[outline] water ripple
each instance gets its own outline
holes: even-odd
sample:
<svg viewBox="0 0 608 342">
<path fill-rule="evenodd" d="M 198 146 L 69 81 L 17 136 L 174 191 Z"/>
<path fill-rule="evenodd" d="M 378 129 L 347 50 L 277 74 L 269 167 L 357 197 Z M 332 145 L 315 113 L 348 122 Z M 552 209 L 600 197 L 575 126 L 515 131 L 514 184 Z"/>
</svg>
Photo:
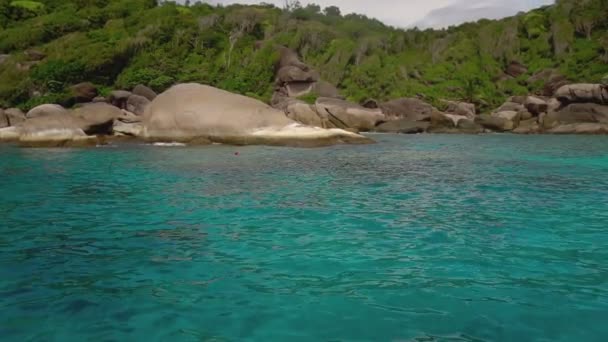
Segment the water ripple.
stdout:
<svg viewBox="0 0 608 342">
<path fill-rule="evenodd" d="M 608 333 L 603 321 L 608 309 L 608 143 L 607 137 L 409 136 L 378 135 L 379 144 L 306 150 L 259 147 L 188 147 L 171 149 L 127 145 L 112 149 L 72 150 L 18 149 L 0 146 L 0 216 L 0 335 L 3 341 L 161 340 L 442 341 L 604 341 Z"/>
</svg>

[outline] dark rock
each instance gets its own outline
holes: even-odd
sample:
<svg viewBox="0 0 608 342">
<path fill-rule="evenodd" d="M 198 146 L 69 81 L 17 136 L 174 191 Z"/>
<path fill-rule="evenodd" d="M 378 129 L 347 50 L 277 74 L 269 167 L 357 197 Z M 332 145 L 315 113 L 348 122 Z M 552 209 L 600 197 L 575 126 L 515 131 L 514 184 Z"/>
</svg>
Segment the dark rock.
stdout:
<svg viewBox="0 0 608 342">
<path fill-rule="evenodd" d="M 423 133 L 427 131 L 430 125 L 430 122 L 415 121 L 411 121 L 407 119 L 399 119 L 386 122 L 379 125 L 374 130 L 381 133 L 389 133 L 412 134 Z"/>
<path fill-rule="evenodd" d="M 90 102 L 97 97 L 98 93 L 97 87 L 93 84 L 89 82 L 85 82 L 74 85 L 70 89 L 73 103 L 83 103 Z"/>
<path fill-rule="evenodd" d="M 542 99 L 533 96 L 529 96 L 526 100 L 524 104 L 527 110 L 535 116 L 537 116 L 548 111 L 548 106 L 547 102 Z"/>
<path fill-rule="evenodd" d="M 373 99 L 368 99 L 364 101 L 363 101 L 361 105 L 365 108 L 372 109 L 379 109 L 379 104 L 377 100 Z"/>
<path fill-rule="evenodd" d="M 133 93 L 127 91 L 121 90 L 115 90 L 110 93 L 109 98 L 109 103 L 121 109 L 126 109 L 128 99 L 132 94 Z"/>
<path fill-rule="evenodd" d="M 152 101 L 156 98 L 157 94 L 155 91 L 148 87 L 140 84 L 133 88 L 132 92 L 134 95 L 138 95 L 143 97 L 149 100 L 150 101 Z"/>
</svg>

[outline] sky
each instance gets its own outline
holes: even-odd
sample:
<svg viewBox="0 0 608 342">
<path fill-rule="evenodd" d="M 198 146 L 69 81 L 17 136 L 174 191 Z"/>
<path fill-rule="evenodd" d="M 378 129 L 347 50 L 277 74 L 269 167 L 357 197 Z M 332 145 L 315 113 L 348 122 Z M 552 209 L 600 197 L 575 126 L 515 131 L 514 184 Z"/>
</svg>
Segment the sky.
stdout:
<svg viewBox="0 0 608 342">
<path fill-rule="evenodd" d="M 303 5 L 310 3 L 316 3 L 324 7 L 332 5 L 340 7 L 343 13 L 360 13 L 380 20 L 389 25 L 406 28 L 416 26 L 423 28 L 441 28 L 483 18 L 495 19 L 512 15 L 516 13 L 545 5 L 552 4 L 555 0 L 311 0 L 299 0 Z M 262 2 L 257 0 L 212 0 L 209 2 L 226 4 L 235 3 L 245 3 L 250 4 Z M 264 2 L 273 3 L 279 6 L 283 6 L 284 0 L 265 0 Z"/>
</svg>

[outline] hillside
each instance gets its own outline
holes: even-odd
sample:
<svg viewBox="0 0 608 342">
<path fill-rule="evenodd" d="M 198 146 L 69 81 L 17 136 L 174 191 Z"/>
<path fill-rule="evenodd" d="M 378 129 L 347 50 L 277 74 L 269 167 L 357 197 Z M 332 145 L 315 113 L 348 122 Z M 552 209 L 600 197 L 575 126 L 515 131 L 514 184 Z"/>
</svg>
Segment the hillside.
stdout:
<svg viewBox="0 0 608 342">
<path fill-rule="evenodd" d="M 362 15 L 341 15 L 337 7 L 322 9 L 318 6 L 296 7 L 281 9 L 270 5 L 217 7 L 206 4 L 180 6 L 173 3 L 158 4 L 156 0 L 54 0 L 22 1 L 0 0 L 0 107 L 18 106 L 27 109 L 41 103 L 65 103 L 71 85 L 86 81 L 95 83 L 103 93 L 116 88 L 130 89 L 137 84 L 145 84 L 159 92 L 178 82 L 199 82 L 269 101 L 272 94 L 278 44 L 290 47 L 299 53 L 303 61 L 315 68 L 323 79 L 338 86 L 342 94 L 356 103 L 369 98 L 380 100 L 409 96 L 420 96 L 439 106 L 439 99 L 454 99 L 475 102 L 483 112 L 496 107 L 508 96 L 552 92 L 555 84 L 562 84 L 566 80 L 574 82 L 599 82 L 608 72 L 608 0 L 561 0 L 555 5 L 498 21 L 485 20 L 443 30 L 399 30 Z"/>
</svg>

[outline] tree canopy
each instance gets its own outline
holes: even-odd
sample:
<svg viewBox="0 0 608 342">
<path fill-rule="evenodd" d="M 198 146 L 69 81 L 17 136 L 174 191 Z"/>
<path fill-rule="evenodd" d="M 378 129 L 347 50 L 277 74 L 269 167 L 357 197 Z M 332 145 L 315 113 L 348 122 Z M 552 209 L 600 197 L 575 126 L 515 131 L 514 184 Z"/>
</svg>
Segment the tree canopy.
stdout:
<svg viewBox="0 0 608 342">
<path fill-rule="evenodd" d="M 299 2 L 287 1 L 283 9 L 268 4 L 217 6 L 191 1 L 187 6 L 153 0 L 0 0 L 0 54 L 11 55 L 0 63 L 0 106 L 19 106 L 27 108 L 39 103 L 61 101 L 71 85 L 86 81 L 93 82 L 106 92 L 114 88 L 130 88 L 141 83 L 161 91 L 179 82 L 200 82 L 268 101 L 273 91 L 274 68 L 278 57 L 277 46 L 282 45 L 293 49 L 326 80 L 335 84 L 348 99 L 356 101 L 372 98 L 379 100 L 418 95 L 437 102 L 441 99 L 471 100 L 486 109 L 495 106 L 507 96 L 525 94 L 541 90 L 542 84 L 528 81 L 532 75 L 548 69 L 554 69 L 572 81 L 598 82 L 608 73 L 608 0 L 559 0 L 557 4 L 501 20 L 483 20 L 441 30 L 396 29 L 360 14 L 342 15 L 340 9 L 334 6 L 323 8 L 317 5 L 300 6 Z M 41 51 L 46 57 L 39 61 L 32 60 L 26 51 Z M 509 66 L 515 64 L 526 67 L 519 74 L 509 73 Z"/>
</svg>

